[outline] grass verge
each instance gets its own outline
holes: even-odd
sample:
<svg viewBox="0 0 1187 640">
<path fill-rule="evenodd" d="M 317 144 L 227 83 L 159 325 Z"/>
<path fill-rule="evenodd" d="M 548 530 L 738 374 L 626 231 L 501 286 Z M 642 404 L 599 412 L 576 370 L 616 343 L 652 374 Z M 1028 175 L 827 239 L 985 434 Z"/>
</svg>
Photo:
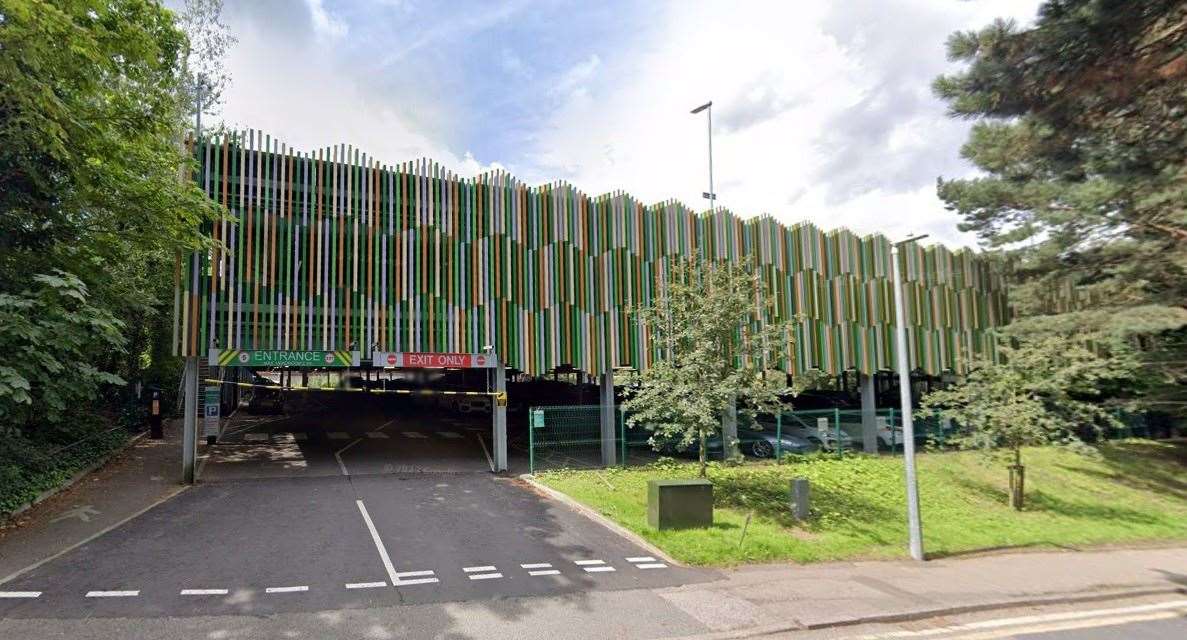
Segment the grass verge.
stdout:
<svg viewBox="0 0 1187 640">
<path fill-rule="evenodd" d="M 787 463 L 748 463 L 738 466 L 713 466 L 709 473 L 715 487 L 715 524 L 709 529 L 655 532 L 646 525 L 647 480 L 696 477 L 696 464 L 672 463 L 625 469 L 545 472 L 538 475 L 539 481 L 572 497 L 649 540 L 682 562 L 697 565 L 727 565 L 790 560 L 800 562 L 868 558 L 894 558 L 906 556 L 905 493 L 901 458 L 856 456 L 844 458 L 810 457 Z M 1100 445 L 1097 456 L 1083 456 L 1062 448 L 1035 448 L 1023 452 L 1027 470 L 1027 503 L 1024 512 L 1011 511 L 1006 502 L 1007 470 L 974 452 L 925 453 L 918 457 L 925 548 L 931 557 L 996 548 L 1055 547 L 1187 539 L 1187 442 L 1124 440 Z M 787 505 L 790 479 L 806 476 L 812 484 L 812 519 L 800 525 L 790 517 Z"/>
</svg>

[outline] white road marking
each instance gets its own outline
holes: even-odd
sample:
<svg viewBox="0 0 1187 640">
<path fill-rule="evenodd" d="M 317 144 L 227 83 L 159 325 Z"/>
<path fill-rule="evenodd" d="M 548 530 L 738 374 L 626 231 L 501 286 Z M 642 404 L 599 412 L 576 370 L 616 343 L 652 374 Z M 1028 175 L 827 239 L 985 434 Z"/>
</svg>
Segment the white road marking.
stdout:
<svg viewBox="0 0 1187 640">
<path fill-rule="evenodd" d="M 597 565 L 604 565 L 606 561 L 600 560 L 578 560 L 574 563 L 580 566 Z"/>
<path fill-rule="evenodd" d="M 367 437 L 373 439 L 387 439 L 389 438 L 388 434 L 382 432 L 376 431 L 367 432 Z"/>
<path fill-rule="evenodd" d="M 192 596 L 205 595 L 226 595 L 229 593 L 228 589 L 182 589 L 179 594 L 184 596 L 188 595 Z"/>
<path fill-rule="evenodd" d="M 108 597 L 135 597 L 139 595 L 139 590 L 126 590 L 122 591 L 88 591 L 85 597 L 91 598 Z"/>
<path fill-rule="evenodd" d="M 269 587 L 265 589 L 265 593 L 283 593 L 304 592 L 308 591 L 308 586 L 304 585 L 297 586 L 275 587 Z"/>
<path fill-rule="evenodd" d="M 503 574 L 495 572 L 497 573 L 494 573 L 471 574 L 468 576 L 470 580 L 478 580 L 495 579 L 499 579 L 503 577 Z"/>
<path fill-rule="evenodd" d="M 636 563 L 647 562 L 651 563 L 656 562 L 655 558 L 648 556 L 643 557 L 629 557 L 625 558 L 627 562 Z"/>
<path fill-rule="evenodd" d="M 344 584 L 346 589 L 360 589 L 379 588 L 386 587 L 388 583 L 381 581 L 377 582 L 349 583 Z"/>
<path fill-rule="evenodd" d="M 436 577 L 430 578 L 422 578 L 406 580 L 400 580 L 394 584 L 396 586 L 406 586 L 422 584 L 438 583 L 439 581 Z"/>
<path fill-rule="evenodd" d="M 486 445 L 481 432 L 475 434 L 478 439 L 480 443 L 491 470 L 493 473 L 495 470 L 495 465 L 492 458 L 490 453 Z"/>
<path fill-rule="evenodd" d="M 345 440 L 350 438 L 349 434 L 344 432 L 328 432 L 326 437 L 332 440 Z"/>
<path fill-rule="evenodd" d="M 594 572 L 613 572 L 617 570 L 611 566 L 591 566 L 589 567 L 585 567 L 584 571 L 593 573 Z"/>
<path fill-rule="evenodd" d="M 430 571 L 400 571 L 395 576 L 401 579 L 408 578 L 416 578 L 422 576 L 432 576 L 434 572 Z"/>
<path fill-rule="evenodd" d="M 533 563 L 529 564 L 520 564 L 521 568 L 526 569 L 539 569 L 550 568 L 553 566 L 549 563 Z"/>
<path fill-rule="evenodd" d="M 414 431 L 403 431 L 401 434 L 409 438 L 424 439 L 428 437 L 422 433 Z"/>
<path fill-rule="evenodd" d="M 866 640 L 876 640 L 890 638 L 907 638 L 932 636 L 964 631 L 981 631 L 998 630 L 1008 627 L 1076 621 L 1084 621 L 1094 618 L 1100 618 L 1102 622 L 1113 616 L 1163 612 L 1169 617 L 1176 617 L 1187 609 L 1187 599 L 1119 608 L 1064 612 L 979 621 L 956 625 L 913 631 L 904 630 L 880 634 L 863 635 L 856 637 Z M 1007 635 L 1017 634 L 1020 630 L 1012 629 Z"/>
<path fill-rule="evenodd" d="M 438 435 L 445 438 L 454 439 L 460 438 L 463 436 L 457 432 L 449 431 L 438 432 Z"/>
<path fill-rule="evenodd" d="M 636 567 L 640 569 L 658 569 L 667 568 L 667 565 L 662 563 L 646 563 L 642 564 L 637 564 Z"/>
<path fill-rule="evenodd" d="M 269 438 L 268 434 L 258 433 L 248 433 L 243 436 L 245 441 L 256 442 L 267 441 Z"/>
<path fill-rule="evenodd" d="M 555 569 L 550 569 L 544 570 L 529 571 L 529 576 L 538 576 L 559 575 L 561 572 Z"/>
<path fill-rule="evenodd" d="M 462 570 L 467 573 L 480 572 L 486 572 L 495 571 L 498 569 L 494 566 L 476 566 L 472 567 L 466 567 Z"/>
<path fill-rule="evenodd" d="M 362 440 L 360 439 L 356 439 L 334 453 L 334 456 L 339 465 L 341 471 L 343 475 L 348 476 L 350 475 L 340 455 Z"/>
<path fill-rule="evenodd" d="M 383 544 L 361 498 L 356 503 L 363 517 L 381 558 L 383 564 L 388 574 L 391 583 L 396 584 L 400 581 L 386 549 Z"/>
<path fill-rule="evenodd" d="M 42 592 L 38 591 L 0 591 L 0 598 L 36 598 L 41 596 Z"/>
</svg>

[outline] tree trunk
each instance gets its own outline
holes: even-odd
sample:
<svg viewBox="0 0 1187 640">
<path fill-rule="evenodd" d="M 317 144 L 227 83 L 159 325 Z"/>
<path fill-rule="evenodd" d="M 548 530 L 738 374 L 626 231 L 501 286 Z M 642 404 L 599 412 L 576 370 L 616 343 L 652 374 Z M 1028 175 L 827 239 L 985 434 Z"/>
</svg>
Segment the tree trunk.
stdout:
<svg viewBox="0 0 1187 640">
<path fill-rule="evenodd" d="M 1015 449 L 1014 464 L 1009 466 L 1009 503 L 1012 508 L 1017 511 L 1021 511 L 1024 503 L 1024 490 L 1025 468 L 1021 463 L 1020 449 Z"/>
<path fill-rule="evenodd" d="M 699 476 L 703 478 L 707 476 L 707 434 L 705 429 L 702 426 L 699 430 L 700 447 L 699 445 L 699 461 L 700 467 L 699 472 Z"/>
</svg>

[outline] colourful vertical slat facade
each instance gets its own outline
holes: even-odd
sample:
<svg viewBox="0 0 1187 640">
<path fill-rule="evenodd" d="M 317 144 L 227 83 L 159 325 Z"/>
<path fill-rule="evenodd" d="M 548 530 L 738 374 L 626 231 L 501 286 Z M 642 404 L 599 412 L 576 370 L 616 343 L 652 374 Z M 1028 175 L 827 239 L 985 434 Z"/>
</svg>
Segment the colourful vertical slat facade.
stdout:
<svg viewBox="0 0 1187 640">
<path fill-rule="evenodd" d="M 205 355 L 207 349 L 334 350 L 474 352 L 492 344 L 509 366 L 535 376 L 565 364 L 596 375 L 608 366 L 646 367 L 657 354 L 631 310 L 650 302 L 666 280 L 669 258 L 699 255 L 725 261 L 751 256 L 758 268 L 776 319 L 794 319 L 796 344 L 786 368 L 793 373 L 811 369 L 871 371 L 892 369 L 894 312 L 889 241 L 881 235 L 861 237 L 843 229 L 825 232 L 810 223 L 786 226 L 765 215 L 744 220 L 728 212 L 698 213 L 673 200 L 647 206 L 625 192 L 589 197 L 564 182 L 531 188 L 502 171 L 461 179 L 428 159 L 388 167 L 345 145 L 299 154 L 257 131 L 203 140 L 192 147 L 199 164 L 198 184 L 232 216 L 205 229 L 222 247 L 178 259 L 175 328 L 179 355 Z M 1006 291 L 998 265 L 970 251 L 911 245 L 902 254 L 911 363 L 930 374 L 963 370 L 971 354 L 993 353 L 992 329 L 1007 320 Z"/>
</svg>

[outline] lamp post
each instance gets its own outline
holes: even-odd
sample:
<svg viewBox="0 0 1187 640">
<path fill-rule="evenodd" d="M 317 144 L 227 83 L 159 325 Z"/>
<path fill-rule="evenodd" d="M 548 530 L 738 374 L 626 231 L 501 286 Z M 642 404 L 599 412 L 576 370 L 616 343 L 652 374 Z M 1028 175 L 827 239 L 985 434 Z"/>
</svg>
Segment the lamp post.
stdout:
<svg viewBox="0 0 1187 640">
<path fill-rule="evenodd" d="M 713 173 L 712 134 L 712 121 L 711 114 L 712 100 L 706 103 L 697 107 L 690 112 L 692 114 L 697 114 L 703 111 L 707 111 L 708 141 L 709 179 L 709 191 L 702 196 L 710 201 L 710 212 L 715 214 L 716 195 L 714 191 Z"/>
<path fill-rule="evenodd" d="M 915 448 L 909 364 L 906 336 L 906 318 L 902 280 L 902 275 L 899 263 L 900 247 L 927 237 L 927 234 L 910 237 L 893 245 L 891 255 L 895 305 L 896 311 L 896 350 L 899 381 L 908 513 L 909 539 L 910 556 L 917 561 L 925 560 L 922 542 L 921 523 L 915 457 Z"/>
</svg>

